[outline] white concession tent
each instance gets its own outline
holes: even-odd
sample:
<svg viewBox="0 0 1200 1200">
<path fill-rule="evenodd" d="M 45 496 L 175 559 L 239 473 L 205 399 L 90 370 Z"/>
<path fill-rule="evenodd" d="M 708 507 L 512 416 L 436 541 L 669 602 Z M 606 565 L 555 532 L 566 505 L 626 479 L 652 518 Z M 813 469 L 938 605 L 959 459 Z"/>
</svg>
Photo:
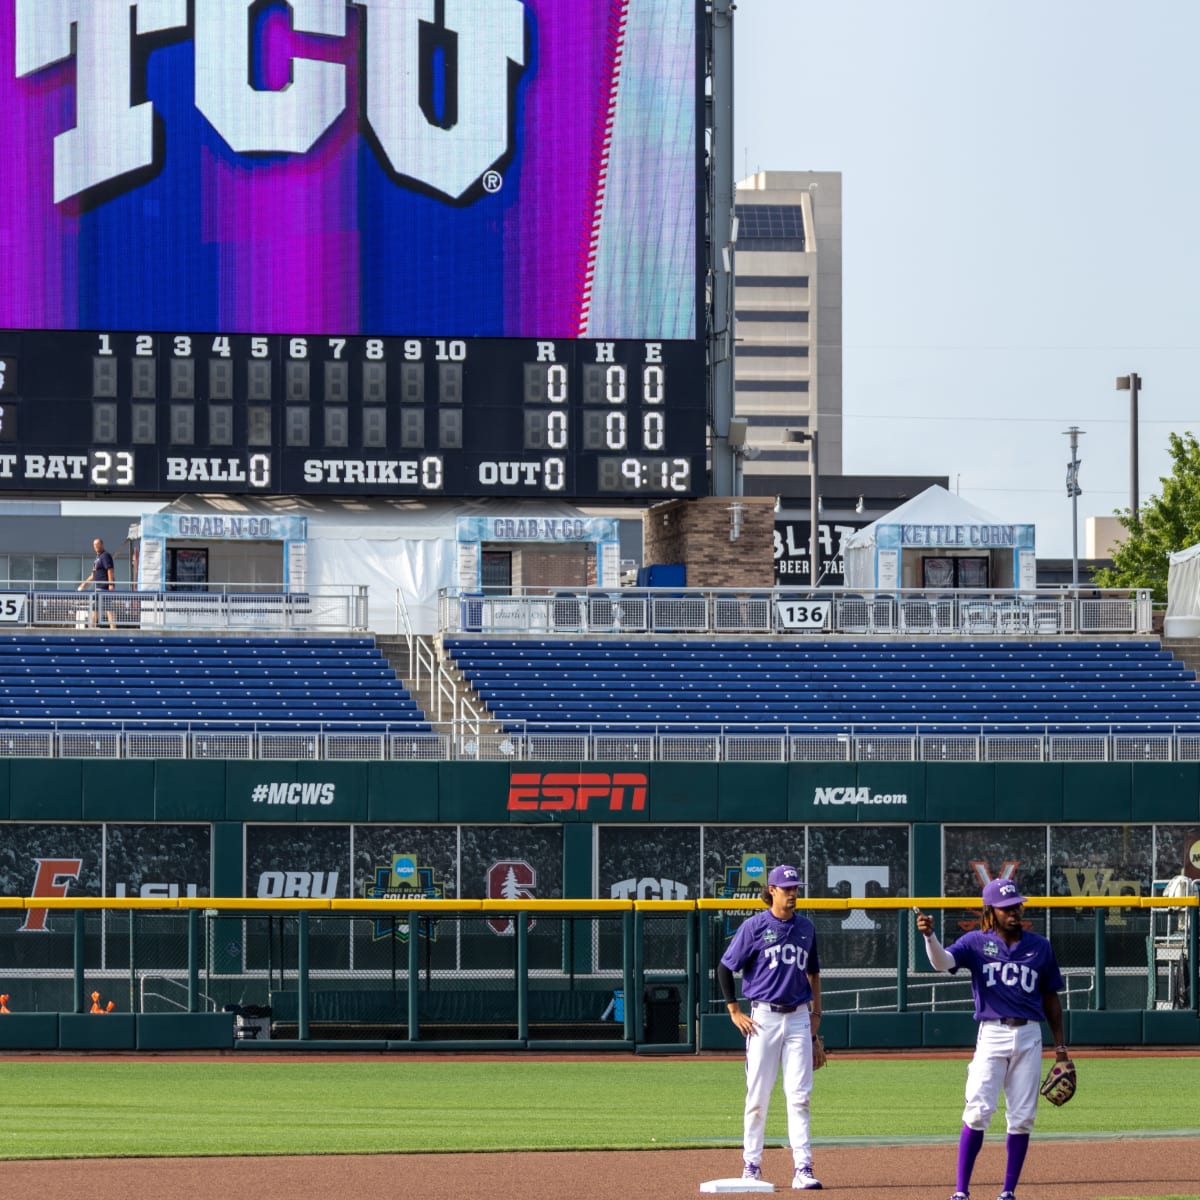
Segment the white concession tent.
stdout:
<svg viewBox="0 0 1200 1200">
<path fill-rule="evenodd" d="M 1200 636 L 1200 544 L 1196 544 L 1169 555 L 1167 608 L 1165 614 L 1163 632 L 1165 637 L 1170 638 Z"/>
<path fill-rule="evenodd" d="M 1032 590 L 1036 585 L 1035 526 L 1004 522 L 935 484 L 844 540 L 845 587 L 859 589 L 922 588 L 921 561 L 927 554 L 943 557 L 988 555 L 990 587 Z"/>
<path fill-rule="evenodd" d="M 620 586 L 619 531 L 616 518 L 590 517 L 568 503 L 541 500 L 512 501 L 370 498 L 229 497 L 192 495 L 181 497 L 159 512 L 141 517 L 138 589 L 151 592 L 165 587 L 167 553 L 172 546 L 209 546 L 211 555 L 209 577 L 215 583 L 284 584 L 291 592 L 318 591 L 323 587 L 368 587 L 368 628 L 377 634 L 403 631 L 397 605 L 405 607 L 407 626 L 420 635 L 439 632 L 438 593 L 445 587 L 472 593 L 481 589 L 480 550 L 486 544 L 560 546 L 570 543 L 592 545 L 595 555 L 594 580 L 602 587 Z"/>
</svg>

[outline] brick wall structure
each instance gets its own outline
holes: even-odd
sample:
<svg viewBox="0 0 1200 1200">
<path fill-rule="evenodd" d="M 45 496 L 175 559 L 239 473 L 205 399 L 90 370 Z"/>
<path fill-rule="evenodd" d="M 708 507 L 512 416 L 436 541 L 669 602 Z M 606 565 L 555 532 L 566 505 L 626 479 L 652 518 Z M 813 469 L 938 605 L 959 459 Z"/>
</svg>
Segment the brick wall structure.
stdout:
<svg viewBox="0 0 1200 1200">
<path fill-rule="evenodd" d="M 643 564 L 648 565 L 685 563 L 689 588 L 770 588 L 774 586 L 774 531 L 775 505 L 773 497 L 708 497 L 695 500 L 670 500 L 654 506 L 643 515 Z M 730 539 L 734 528 L 734 505 L 740 505 L 740 530 L 736 539 Z"/>
</svg>

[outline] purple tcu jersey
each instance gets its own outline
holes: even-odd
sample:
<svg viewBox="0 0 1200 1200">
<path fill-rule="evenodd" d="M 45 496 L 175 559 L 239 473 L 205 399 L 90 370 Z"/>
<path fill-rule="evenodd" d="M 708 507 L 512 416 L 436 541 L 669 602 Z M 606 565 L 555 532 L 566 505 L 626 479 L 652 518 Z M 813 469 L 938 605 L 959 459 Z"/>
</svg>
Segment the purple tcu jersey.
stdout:
<svg viewBox="0 0 1200 1200">
<path fill-rule="evenodd" d="M 1062 991 L 1064 983 L 1051 943 L 1039 934 L 1026 930 L 1015 944 L 1010 946 L 994 932 L 972 930 L 947 948 L 957 963 L 951 974 L 963 966 L 970 971 L 977 1020 L 1010 1017 L 1040 1021 L 1044 1019 L 1043 993 Z"/>
<path fill-rule="evenodd" d="M 807 974 L 819 974 L 819 962 L 814 925 L 809 919 L 798 914 L 789 920 L 779 920 L 768 910 L 751 916 L 740 926 L 720 961 L 733 972 L 742 972 L 742 993 L 750 1000 L 786 1005 L 803 1005 L 813 997 Z"/>
</svg>

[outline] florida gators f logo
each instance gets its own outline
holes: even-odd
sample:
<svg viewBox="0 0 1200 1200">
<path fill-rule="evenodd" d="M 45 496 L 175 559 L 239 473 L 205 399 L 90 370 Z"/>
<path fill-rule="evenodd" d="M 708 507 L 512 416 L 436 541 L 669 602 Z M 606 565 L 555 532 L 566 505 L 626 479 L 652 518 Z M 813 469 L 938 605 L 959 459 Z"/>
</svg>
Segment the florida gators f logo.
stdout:
<svg viewBox="0 0 1200 1200">
<path fill-rule="evenodd" d="M 82 859 L 36 858 L 37 870 L 31 896 L 36 897 L 66 897 L 70 883 L 78 881 L 82 866 Z M 48 913 L 47 909 L 29 909 L 24 923 L 18 931 L 45 932 Z"/>
</svg>

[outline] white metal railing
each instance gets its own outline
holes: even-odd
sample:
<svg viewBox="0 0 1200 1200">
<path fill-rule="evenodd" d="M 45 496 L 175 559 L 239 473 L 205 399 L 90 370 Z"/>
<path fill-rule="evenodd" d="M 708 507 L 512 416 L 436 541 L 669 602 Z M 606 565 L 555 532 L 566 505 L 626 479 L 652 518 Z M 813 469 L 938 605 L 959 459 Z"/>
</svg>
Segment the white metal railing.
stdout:
<svg viewBox="0 0 1200 1200">
<path fill-rule="evenodd" d="M 76 719 L 6 724 L 0 716 L 0 758 L 275 759 L 329 760 L 607 762 L 796 762 L 819 763 L 884 762 L 1200 762 L 1200 719 L 1195 727 L 1147 724 L 1138 731 L 1112 726 L 1069 727 L 937 726 L 854 727 L 785 725 L 748 732 L 735 725 L 637 726 L 627 731 L 601 726 L 506 723 L 500 732 L 484 732 L 486 717 L 460 706 L 460 715 L 436 732 L 403 724 L 318 722 L 187 723 L 146 720 L 94 723 Z"/>
<path fill-rule="evenodd" d="M 626 636 L 632 634 L 835 635 L 909 637 L 952 636 L 999 638 L 1086 635 L 1149 634 L 1152 630 L 1152 596 L 1147 589 L 1098 590 L 1057 587 L 1028 590 L 964 590 L 955 592 L 904 589 L 871 591 L 838 589 L 528 589 L 502 595 L 443 588 L 439 598 L 439 626 L 443 634 L 566 635 Z"/>
<path fill-rule="evenodd" d="M 141 591 L 125 586 L 109 591 L 0 588 L 0 629 L 45 628 L 168 631 L 216 630 L 336 632 L 366 631 L 367 625 L 367 585 L 328 585 L 302 592 L 293 592 L 278 584 L 210 583 L 201 585 L 178 584 L 161 591 Z"/>
</svg>

